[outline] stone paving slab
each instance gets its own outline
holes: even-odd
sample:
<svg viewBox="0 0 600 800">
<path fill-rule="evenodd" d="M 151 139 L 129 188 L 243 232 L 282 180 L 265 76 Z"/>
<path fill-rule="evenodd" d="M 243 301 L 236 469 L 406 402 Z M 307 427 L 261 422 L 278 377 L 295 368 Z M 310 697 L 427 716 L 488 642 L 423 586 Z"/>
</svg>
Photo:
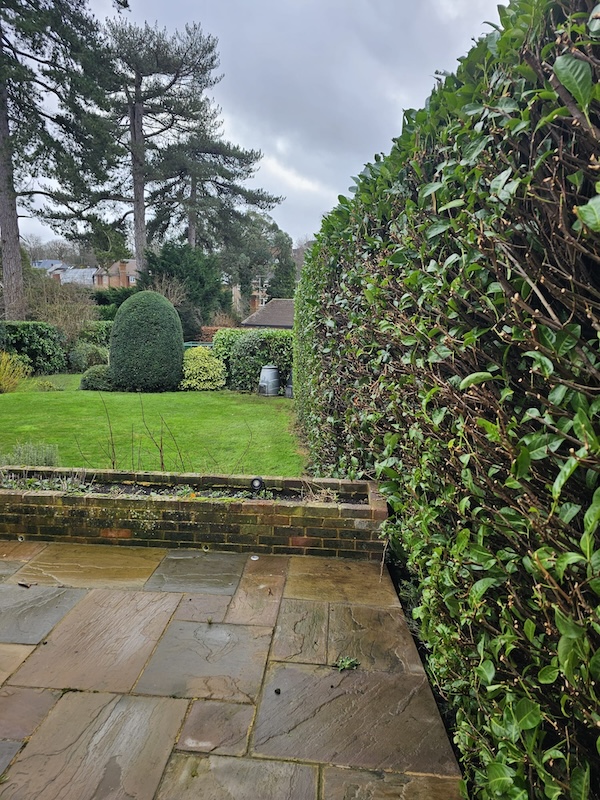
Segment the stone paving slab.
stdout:
<svg viewBox="0 0 600 800">
<path fill-rule="evenodd" d="M 247 625 L 275 626 L 285 583 L 285 576 L 264 576 L 245 572 L 228 608 L 224 622 L 229 623 Z"/>
<path fill-rule="evenodd" d="M 186 701 L 166 698 L 123 697 L 112 694 L 71 692 L 63 696 L 10 768 L 7 782 L 0 785 L 0 799 L 6 800 L 104 800 L 108 798 L 134 800 L 152 800 L 170 754 L 174 739 L 187 709 Z"/>
<path fill-rule="evenodd" d="M 392 582 L 386 569 L 382 572 L 380 564 L 343 560 L 294 556 L 290 560 L 284 597 L 308 600 L 326 600 L 330 602 L 355 603 L 360 602 L 366 605 L 400 608 L 400 604 Z"/>
<path fill-rule="evenodd" d="M 286 577 L 290 560 L 290 556 L 270 555 L 268 554 L 259 556 L 255 555 L 248 558 L 244 571 L 244 575 L 251 575 L 263 577 L 276 577 L 274 576 Z"/>
<path fill-rule="evenodd" d="M 411 672 L 422 674 L 423 666 L 403 613 L 400 609 L 384 609 L 365 606 L 331 604 L 329 613 L 328 664 L 335 664 L 340 657 L 346 656 L 357 659 L 361 669 L 389 672 Z"/>
<path fill-rule="evenodd" d="M 0 739 L 6 739 L 21 740 L 30 736 L 42 721 L 61 696 L 61 692 L 45 689 L 38 689 L 15 687 L 5 687 L 0 690 Z"/>
<path fill-rule="evenodd" d="M 166 696 L 213 699 L 238 702 L 253 702 L 259 693 L 271 640 L 272 629 L 254 626 L 197 623 L 173 621 L 166 630 L 135 688 L 136 693 Z"/>
<path fill-rule="evenodd" d="M 458 800 L 459 771 L 390 578 L 378 565 L 293 556 L 265 556 L 93 546 L 45 545 L 33 549 L 25 543 L 0 544 L 0 571 L 21 564 L 0 586 L 0 773 L 10 764 L 7 782 L 0 784 L 1 800 L 234 800 Z M 78 581 L 87 590 L 47 585 L 20 587 L 17 582 L 35 583 L 34 564 L 44 580 Z M 331 664 L 341 655 L 361 661 L 356 671 L 338 672 Z M 125 561 L 113 576 L 110 565 L 115 556 Z M 68 565 L 61 569 L 60 554 L 65 552 Z"/>
<path fill-rule="evenodd" d="M 254 716 L 255 706 L 206 700 L 200 700 L 193 703 L 178 741 L 177 748 L 186 751 L 210 753 L 221 755 L 242 756 L 246 753 L 249 730 Z"/>
<path fill-rule="evenodd" d="M 23 542 L 0 541 L 0 560 L 5 560 L 18 561 L 23 563 L 28 561 L 33 557 L 37 555 L 47 547 L 47 543 Z"/>
<path fill-rule="evenodd" d="M 451 776 L 459 776 L 458 769 L 428 683 L 424 674 L 394 674 L 356 670 L 339 672 L 330 668 L 297 664 L 274 664 L 269 667 L 256 722 L 252 747 L 254 753 L 266 757 L 297 760 L 369 769 Z"/>
<path fill-rule="evenodd" d="M 91 591 L 78 605 L 75 613 L 68 616 L 48 637 L 47 645 L 36 651 L 10 680 L 16 685 L 118 692 L 130 691 L 179 602 L 178 595 L 143 592 L 128 592 L 97 589 Z"/>
<path fill-rule="evenodd" d="M 328 604 L 324 602 L 305 600 L 283 599 L 273 641 L 272 659 L 278 661 L 320 664 L 327 664 Z"/>
<path fill-rule="evenodd" d="M 219 553 L 194 550 L 170 551 L 145 585 L 145 590 L 156 591 L 234 595 L 248 557 L 241 554 Z"/>
<path fill-rule="evenodd" d="M 332 767 L 324 769 L 323 789 L 322 800 L 460 800 L 461 795 L 458 786 L 458 779 L 399 775 L 380 772 L 363 772 Z"/>
<path fill-rule="evenodd" d="M 141 588 L 167 553 L 167 550 L 157 548 L 135 549 L 102 545 L 72 545 L 56 543 L 49 545 L 7 582 L 25 581 L 42 585 L 54 585 L 84 588 Z"/>
<path fill-rule="evenodd" d="M 1 558 L 0 563 L 0 582 L 2 582 L 15 573 L 19 569 L 23 567 L 23 562 L 17 561 L 9 561 Z"/>
<path fill-rule="evenodd" d="M 16 754 L 18 753 L 22 746 L 22 741 L 0 741 L 0 775 L 4 772 Z"/>
<path fill-rule="evenodd" d="M 85 593 L 81 590 L 55 587 L 37 586 L 32 585 L 28 588 L 4 583 L 0 587 L 0 642 L 20 644 L 36 644 L 43 640 L 52 629 L 83 597 Z"/>
<path fill-rule="evenodd" d="M 21 645 L 17 644 L 0 644 L 0 684 L 4 683 L 19 667 L 34 650 L 34 646 Z"/>
<path fill-rule="evenodd" d="M 231 600 L 231 595 L 221 595 L 201 594 L 191 593 L 183 596 L 174 615 L 174 619 L 185 621 L 218 623 L 223 621 L 229 604 Z"/>
<path fill-rule="evenodd" d="M 242 800 L 317 800 L 317 771 L 314 767 L 290 763 L 212 756 L 201 756 L 176 754 L 170 760 L 156 800 Z"/>
</svg>

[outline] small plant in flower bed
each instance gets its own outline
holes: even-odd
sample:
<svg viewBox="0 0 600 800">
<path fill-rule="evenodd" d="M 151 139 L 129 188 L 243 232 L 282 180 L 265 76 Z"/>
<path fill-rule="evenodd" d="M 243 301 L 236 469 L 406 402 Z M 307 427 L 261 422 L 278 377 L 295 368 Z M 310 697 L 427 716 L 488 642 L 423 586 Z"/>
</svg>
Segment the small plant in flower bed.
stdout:
<svg viewBox="0 0 600 800">
<path fill-rule="evenodd" d="M 56 445 L 34 442 L 25 442 L 23 443 L 17 443 L 9 452 L 0 455 L 0 464 L 11 465 L 15 466 L 20 465 L 53 466 L 59 466 L 59 451 Z"/>
<path fill-rule="evenodd" d="M 316 500 L 320 502 L 338 502 L 337 495 L 326 492 L 322 495 L 315 493 L 307 495 L 303 492 L 294 492 L 264 487 L 257 491 L 236 487 L 213 489 L 198 489 L 186 484 L 165 486 L 130 483 L 99 483 L 90 478 L 84 479 L 82 474 L 76 471 L 68 475 L 45 478 L 34 476 L 23 476 L 0 470 L 0 488 L 23 490 L 50 490 L 67 492 L 77 494 L 99 494 L 117 497 L 149 497 L 153 496 L 174 497 L 193 500 L 217 499 L 238 500 L 285 500 L 311 502 Z"/>
<path fill-rule="evenodd" d="M 0 488 L 5 489 L 13 489 L 21 491 L 32 491 L 41 490 L 58 491 L 76 494 L 84 493 L 91 490 L 92 485 L 83 481 L 81 475 L 75 472 L 69 475 L 46 478 L 35 476 L 24 476 L 4 471 L 0 469 Z"/>
</svg>

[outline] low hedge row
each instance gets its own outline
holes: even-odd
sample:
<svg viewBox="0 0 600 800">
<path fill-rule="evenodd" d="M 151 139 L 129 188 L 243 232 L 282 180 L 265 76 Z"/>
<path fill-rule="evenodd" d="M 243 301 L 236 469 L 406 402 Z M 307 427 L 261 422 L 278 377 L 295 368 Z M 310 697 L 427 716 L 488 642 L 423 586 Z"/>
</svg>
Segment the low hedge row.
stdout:
<svg viewBox="0 0 600 800">
<path fill-rule="evenodd" d="M 112 322 L 98 321 L 90 323 L 83 329 L 78 340 L 71 349 L 67 350 L 65 337 L 55 326 L 48 323 L 33 321 L 9 321 L 0 323 L 0 349 L 18 355 L 23 363 L 36 375 L 53 374 L 66 371 L 83 372 L 91 366 L 108 362 L 108 345 Z"/>
</svg>

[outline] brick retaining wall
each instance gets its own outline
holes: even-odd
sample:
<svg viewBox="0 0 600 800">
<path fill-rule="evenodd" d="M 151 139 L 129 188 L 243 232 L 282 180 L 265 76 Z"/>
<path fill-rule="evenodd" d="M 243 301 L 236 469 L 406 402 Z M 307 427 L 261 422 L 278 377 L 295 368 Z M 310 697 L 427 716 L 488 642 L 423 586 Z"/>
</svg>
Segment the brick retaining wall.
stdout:
<svg viewBox="0 0 600 800">
<path fill-rule="evenodd" d="M 378 494 L 376 483 L 325 479 L 309 479 L 264 478 L 266 488 L 275 491 L 307 491 L 313 496 L 321 491 L 336 492 L 339 502 L 322 502 L 305 500 L 207 498 L 190 496 L 180 497 L 159 495 L 137 496 L 97 494 L 76 494 L 66 491 L 0 489 L 0 539 L 13 539 L 21 536 L 30 541 L 34 540 L 213 549 L 221 551 L 314 555 L 360 559 L 381 559 L 384 544 L 379 537 L 380 524 L 387 516 L 386 501 Z M 176 473 L 129 473 L 104 470 L 91 472 L 78 471 L 77 476 L 82 482 L 93 478 L 95 483 L 138 484 L 154 487 L 185 485 L 197 489 L 248 489 L 251 476 L 206 476 Z M 54 468 L 22 469 L 5 466 L 1 472 L 45 478 L 58 478 L 74 474 Z"/>
</svg>

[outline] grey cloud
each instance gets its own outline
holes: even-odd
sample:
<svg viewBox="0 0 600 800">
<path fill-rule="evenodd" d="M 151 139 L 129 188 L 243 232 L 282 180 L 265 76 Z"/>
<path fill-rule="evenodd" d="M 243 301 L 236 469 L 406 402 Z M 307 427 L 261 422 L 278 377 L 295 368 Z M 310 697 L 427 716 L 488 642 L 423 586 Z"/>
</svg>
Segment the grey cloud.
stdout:
<svg viewBox="0 0 600 800">
<path fill-rule="evenodd" d="M 393 138 L 400 133 L 403 108 L 421 107 L 434 86 L 436 70 L 455 70 L 456 61 L 485 30 L 483 20 L 497 21 L 496 0 L 372 0 L 227 0 L 202 4 L 188 0 L 130 0 L 132 21 L 148 21 L 173 30 L 189 22 L 200 22 L 205 32 L 217 36 L 224 80 L 213 91 L 228 123 L 225 134 L 241 145 L 261 150 L 289 171 L 322 185 L 329 191 L 319 194 L 264 168 L 258 176 L 258 184 L 288 198 L 272 215 L 294 237 L 317 230 L 330 198 L 347 191 L 352 179 L 377 152 L 388 152 Z M 107 0 L 91 2 L 99 17 L 107 11 Z"/>
</svg>

